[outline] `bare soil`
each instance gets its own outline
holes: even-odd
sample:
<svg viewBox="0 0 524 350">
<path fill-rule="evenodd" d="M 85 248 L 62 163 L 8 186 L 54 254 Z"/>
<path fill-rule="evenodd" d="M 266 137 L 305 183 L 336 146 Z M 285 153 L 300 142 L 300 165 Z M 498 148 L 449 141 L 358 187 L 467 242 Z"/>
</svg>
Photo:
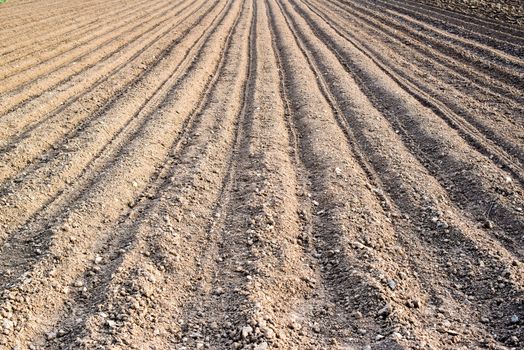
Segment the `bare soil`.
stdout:
<svg viewBox="0 0 524 350">
<path fill-rule="evenodd" d="M 10 0 L 0 8 L 0 349 L 523 349 L 524 345 L 524 39 L 520 1 L 498 2 L 496 17 L 483 1 L 347 0 L 152 0 L 147 2 L 116 0 Z"/>
<path fill-rule="evenodd" d="M 420 2 L 423 2 L 453 11 L 475 16 L 479 16 L 483 18 L 502 22 L 503 23 L 517 25 L 523 28 L 524 26 L 524 3 L 520 0 L 423 0 Z"/>
</svg>

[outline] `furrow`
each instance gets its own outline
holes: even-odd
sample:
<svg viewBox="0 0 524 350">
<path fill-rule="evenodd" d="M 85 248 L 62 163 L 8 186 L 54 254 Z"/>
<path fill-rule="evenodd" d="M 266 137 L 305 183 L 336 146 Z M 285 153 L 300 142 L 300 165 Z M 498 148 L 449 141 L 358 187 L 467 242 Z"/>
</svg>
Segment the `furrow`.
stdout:
<svg viewBox="0 0 524 350">
<path fill-rule="evenodd" d="M 8 0 L 0 5 L 0 270 L 0 349 L 26 350 L 127 349 L 355 350 L 520 349 L 524 342 L 524 100 L 524 40 L 519 0 L 501 0 L 495 5 L 486 0 L 156 0 L 140 3 L 118 0 Z"/>
<path fill-rule="evenodd" d="M 419 102 L 423 106 L 429 107 L 432 111 L 440 117 L 452 128 L 457 131 L 468 144 L 492 160 L 499 166 L 509 173 L 522 184 L 524 181 L 522 174 L 521 166 L 513 161 L 512 157 L 491 142 L 480 135 L 468 125 L 462 121 L 449 108 L 425 93 L 411 83 L 389 69 L 371 53 L 365 46 L 361 46 L 354 40 L 341 32 L 330 20 L 323 16 L 314 8 L 310 4 L 306 4 L 313 13 L 321 18 L 326 25 L 340 37 L 344 38 L 350 46 L 355 48 L 376 66 L 405 91 Z"/>
<path fill-rule="evenodd" d="M 420 35 L 421 38 L 426 39 L 438 38 L 438 39 L 446 42 L 458 51 L 471 52 L 477 56 L 481 56 L 486 58 L 488 62 L 495 62 L 511 70 L 522 71 L 523 61 L 523 57 L 514 57 L 481 42 L 475 42 L 456 34 L 439 28 L 434 26 L 430 23 L 405 15 L 401 14 L 381 6 L 383 2 L 379 2 L 372 9 L 379 7 L 390 16 L 394 16 L 396 20 L 403 21 L 410 28 L 416 28 L 422 33 L 410 32 L 415 36 Z M 350 0 L 339 0 L 343 3 L 354 8 L 359 8 L 359 11 L 370 9 L 365 6 L 358 5 Z"/>
<path fill-rule="evenodd" d="M 507 84 L 499 79 L 494 79 L 475 70 L 476 65 L 466 64 L 460 64 L 454 57 L 441 52 L 431 42 L 428 48 L 428 40 L 422 37 L 418 29 L 418 25 L 410 26 L 406 25 L 403 20 L 393 20 L 387 17 L 388 12 L 377 14 L 371 10 L 366 10 L 362 13 L 353 11 L 347 12 L 344 21 L 346 24 L 348 20 L 358 20 L 360 24 L 364 23 L 364 28 L 374 36 L 383 36 L 385 39 L 381 41 L 392 46 L 396 52 L 399 46 L 415 50 L 425 59 L 422 59 L 423 64 L 427 66 L 429 62 L 434 65 L 442 66 L 442 70 L 444 74 L 453 74 L 462 77 L 462 81 L 456 81 L 456 85 L 465 84 L 470 81 L 477 87 L 491 94 L 495 93 L 498 99 L 508 100 L 519 106 L 522 100 L 521 95 L 516 87 Z M 337 13 L 341 10 L 338 6 L 333 12 Z M 440 45 L 447 45 L 447 42 L 440 41 Z"/>
<path fill-rule="evenodd" d="M 322 325 L 331 329 L 327 332 L 333 336 L 333 345 L 343 347 L 376 343 L 377 348 L 404 348 L 403 340 L 395 330 L 400 328 L 403 322 L 396 312 L 388 313 L 394 308 L 406 309 L 404 305 L 397 304 L 396 297 L 386 286 L 388 279 L 401 273 L 412 283 L 414 290 L 419 290 L 417 279 L 412 276 L 407 277 L 405 263 L 378 256 L 363 248 L 368 241 L 396 240 L 394 230 L 380 204 L 381 200 L 370 188 L 366 174 L 356 160 L 351 147 L 347 142 L 347 137 L 337 124 L 335 113 L 319 87 L 317 92 L 315 75 L 298 67 L 311 66 L 306 57 L 298 58 L 305 53 L 297 47 L 298 43 L 287 43 L 281 26 L 285 26 L 285 20 L 272 9 L 277 44 L 281 43 L 280 49 L 287 99 L 290 103 L 291 127 L 296 128 L 300 158 L 306 172 L 305 176 L 310 182 L 308 187 L 312 197 L 311 230 L 314 243 L 314 256 L 318 261 L 318 270 L 329 299 L 335 306 L 318 315 L 319 320 L 328 319 Z M 414 343 L 420 342 L 425 333 L 419 330 L 418 334 L 410 334 L 409 340 Z M 407 298 L 408 289 L 398 293 L 401 299 Z M 335 317 L 338 323 L 331 325 Z"/>
<path fill-rule="evenodd" d="M 39 238 L 47 241 L 44 255 L 36 262 L 32 264 L 30 272 L 31 280 L 23 278 L 9 283 L 4 290 L 3 306 L 15 304 L 16 315 L 13 315 L 16 326 L 13 330 L 16 336 L 8 337 L 7 343 L 12 344 L 15 340 L 27 343 L 29 335 L 42 332 L 45 325 L 33 322 L 26 322 L 32 315 L 45 313 L 53 320 L 64 301 L 64 287 L 70 286 L 86 267 L 87 259 L 86 252 L 92 253 L 94 245 L 108 237 L 112 233 L 104 231 L 104 227 L 118 218 L 127 207 L 145 187 L 152 175 L 168 154 L 170 146 L 176 139 L 184 125 L 183 120 L 193 113 L 217 68 L 228 33 L 239 11 L 225 11 L 226 16 L 207 40 L 204 48 L 179 82 L 172 88 L 163 105 L 149 117 L 149 125 L 143 129 L 139 136 L 126 145 L 126 149 L 96 180 L 59 218 L 52 219 L 53 224 L 47 228 L 47 238 L 45 233 Z M 30 304 L 31 308 L 23 308 L 18 299 L 9 297 L 24 291 L 34 290 L 36 284 L 48 286 L 45 293 L 33 293 L 24 300 Z M 59 277 L 51 282 L 48 277 L 48 272 L 54 269 Z M 46 303 L 50 296 L 56 301 L 52 305 Z M 23 245 L 9 249 L 22 249 Z M 22 265 L 18 264 L 14 268 L 21 269 Z M 73 235 L 75 244 L 70 244 Z M 57 284 L 57 288 L 52 288 L 52 284 Z"/>
<path fill-rule="evenodd" d="M 159 27 L 169 19 L 167 15 L 185 2 L 179 4 L 163 3 L 151 12 L 144 13 L 138 12 L 139 18 L 124 19 L 122 26 L 119 20 L 116 26 L 109 30 L 102 26 L 103 33 L 96 33 L 87 37 L 85 42 L 81 41 L 78 46 L 75 42 L 73 47 L 50 57 L 45 57 L 41 60 L 38 56 L 35 63 L 31 55 L 32 62 L 28 62 L 26 68 L 20 71 L 9 69 L 10 74 L 3 80 L 1 98 L 10 102 L 2 112 L 12 112 L 20 104 L 30 98 L 38 97 L 45 91 L 60 84 L 69 80 L 74 73 L 93 66 L 99 61 L 103 61 L 145 34 Z M 140 21 L 140 25 L 137 26 L 135 21 Z M 115 44 L 116 48 L 110 45 Z"/>
<path fill-rule="evenodd" d="M 6 100 L 3 109 L 4 114 L 0 119 L 0 123 L 6 126 L 2 135 L 7 142 L 8 138 L 14 134 L 23 132 L 26 125 L 31 125 L 31 117 L 36 113 L 44 113 L 57 108 L 64 108 L 64 103 L 82 92 L 81 87 L 108 79 L 108 74 L 117 72 L 122 65 L 122 57 L 126 59 L 133 58 L 136 54 L 136 50 L 143 51 L 139 45 L 146 40 L 146 47 L 153 46 L 152 42 L 147 43 L 148 37 L 157 34 L 156 39 L 160 38 L 162 33 L 169 31 L 172 27 L 163 28 L 162 25 L 171 17 L 166 17 L 164 21 L 158 23 L 126 41 L 122 37 L 119 44 L 112 46 L 110 41 L 92 55 L 86 55 L 84 59 L 72 64 L 66 64 L 58 69 L 53 73 L 36 79 L 10 93 L 4 94 L 2 98 Z M 188 3 L 173 15 L 177 16 L 194 3 Z M 159 18 L 152 17 L 153 22 Z M 44 110 L 41 105 L 46 106 Z"/>
<path fill-rule="evenodd" d="M 456 69 L 460 67 L 459 63 L 474 71 L 482 77 L 493 80 L 493 84 L 501 86 L 495 91 L 504 91 L 504 87 L 507 91 L 516 90 L 523 87 L 520 84 L 524 67 L 521 60 L 516 59 L 510 60 L 494 53 L 484 53 L 485 49 L 461 42 L 457 36 L 445 35 L 441 30 L 435 31 L 428 25 L 416 20 L 408 20 L 407 15 L 393 20 L 393 13 L 384 8 L 377 14 L 377 5 L 372 5 L 372 9 L 345 1 L 329 1 L 340 10 L 357 17 L 361 21 L 367 22 L 374 26 L 378 24 L 387 28 L 397 36 L 402 35 L 411 39 L 401 38 L 402 43 L 411 43 L 412 39 L 430 46 L 428 52 L 437 57 L 440 61 L 453 60 L 450 65 Z M 464 68 L 459 72 L 469 77 L 475 77 Z M 515 96 L 519 96 L 518 92 L 514 92 Z"/>
<path fill-rule="evenodd" d="M 48 113 L 25 128 L 19 125 L 14 130 L 22 129 L 18 135 L 12 139 L 2 148 L 0 180 L 5 181 L 15 175 L 26 166 L 30 166 L 37 156 L 45 157 L 45 152 L 50 150 L 54 144 L 65 136 L 80 130 L 106 110 L 112 106 L 119 97 L 144 76 L 153 67 L 162 61 L 169 52 L 176 48 L 177 40 L 168 35 L 170 31 L 177 29 L 179 25 L 202 9 L 203 4 L 194 3 L 180 10 L 177 17 L 173 18 L 173 24 L 158 33 L 152 32 L 153 38 L 147 37 L 143 38 L 143 42 L 125 55 L 117 57 L 116 67 L 106 66 L 101 68 L 114 68 L 107 74 L 98 76 L 88 71 L 78 77 L 80 84 L 76 81 L 69 82 L 64 88 L 64 92 L 70 94 L 80 90 L 80 95 L 73 95 L 54 110 L 51 105 L 50 110 L 41 108 L 39 112 Z M 87 80 L 90 76 L 94 81 Z M 118 80 L 119 84 L 113 82 Z"/>
<path fill-rule="evenodd" d="M 385 264 L 386 268 L 378 276 L 381 282 L 386 284 L 396 291 L 392 293 L 392 303 L 387 306 L 396 311 L 391 311 L 394 315 L 397 332 L 388 335 L 392 338 L 385 341 L 395 340 L 410 348 L 424 345 L 424 339 L 433 339 L 440 342 L 442 337 L 433 326 L 429 328 L 427 324 L 418 329 L 411 324 L 425 324 L 426 319 L 420 316 L 416 311 L 411 309 L 413 300 L 428 300 L 433 297 L 434 289 L 430 287 L 416 274 L 408 277 L 405 272 L 413 268 L 413 262 L 406 258 L 402 259 L 396 258 L 397 262 L 393 265 L 390 261 L 392 256 L 388 256 L 388 245 L 401 243 L 403 236 L 398 234 L 400 229 L 398 225 L 389 228 L 390 234 L 374 237 L 368 234 L 362 241 L 368 250 L 363 256 L 371 255 L 378 266 Z M 349 147 L 353 155 L 359 162 L 359 166 L 365 171 L 367 178 L 366 186 L 379 194 L 377 198 L 381 203 L 387 215 L 382 218 L 386 223 L 391 222 L 389 217 L 393 210 L 388 203 L 387 199 L 380 190 L 380 182 L 365 160 L 359 150 L 358 143 L 354 143 L 354 138 L 346 123 L 337 118 L 338 123 L 350 141 Z M 324 72 L 319 71 L 318 66 L 303 48 L 303 52 L 308 58 L 315 70 L 315 74 L 326 98 L 330 103 L 336 117 L 344 115 L 333 96 L 329 91 L 323 78 Z M 387 279 L 388 275 L 391 278 L 397 278 L 401 280 L 398 285 L 403 284 L 412 286 L 401 291 L 397 291 L 397 287 L 391 287 L 392 279 Z M 406 252 L 412 252 L 413 247 L 403 247 L 394 255 L 407 256 Z M 388 348 L 391 346 L 378 341 L 375 346 Z M 379 334 L 375 340 L 384 339 L 384 334 Z M 300 33 L 307 33 L 304 28 L 300 28 Z M 333 255 L 333 251 L 327 251 L 327 256 Z M 356 241 L 354 248 L 360 244 Z M 347 94 L 344 101 L 351 95 Z M 426 330 L 421 333 L 420 329 Z M 387 254 L 384 256 L 384 249 Z M 311 35 L 305 37 L 311 38 Z"/>
<path fill-rule="evenodd" d="M 298 12 L 308 20 L 309 24 L 319 38 L 324 41 L 358 83 L 360 87 L 372 102 L 375 108 L 385 115 L 393 126 L 403 137 L 403 141 L 409 149 L 443 185 L 462 209 L 471 212 L 478 220 L 486 225 L 492 225 L 491 220 L 495 221 L 508 240 L 520 243 L 518 247 L 506 246 L 520 256 L 521 252 L 521 243 L 516 236 L 523 224 L 522 214 L 518 210 L 518 206 L 522 201 L 522 189 L 509 175 L 466 144 L 458 132 L 451 128 L 437 115 L 414 99 L 393 80 L 373 61 L 349 42 L 339 36 L 333 28 L 323 24 L 325 20 L 321 18 L 317 21 L 312 21 L 312 14 L 307 13 L 306 9 L 297 7 Z M 496 206 L 498 210 L 486 210 L 491 206 Z"/>
<path fill-rule="evenodd" d="M 102 4 L 98 3 L 93 5 L 91 10 L 88 6 L 75 12 L 68 12 L 66 17 L 62 14 L 57 17 L 58 23 L 45 23 L 31 22 L 27 31 L 23 32 L 23 26 L 19 25 L 12 32 L 5 30 L 5 37 L 1 39 L 4 45 L 0 55 L 3 59 L 0 66 L 2 66 L 24 57 L 24 50 L 28 53 L 32 52 L 35 53 L 40 45 L 48 41 L 52 41 L 55 43 L 64 36 L 68 39 L 76 32 L 80 32 L 86 28 L 91 29 L 93 25 L 100 24 L 103 19 L 112 15 L 116 15 L 132 8 L 128 7 L 115 6 L 120 0 L 115 1 Z M 34 29 L 42 26 L 47 27 L 52 27 L 56 30 L 40 36 L 35 40 L 34 33 Z M 17 40 L 10 46 L 8 46 L 10 40 L 13 40 L 13 33 L 18 36 Z M 99 13 L 104 13 L 104 16 L 95 16 Z M 7 60 L 11 56 L 15 56 L 12 60 Z"/>
<path fill-rule="evenodd" d="M 481 19 L 469 16 L 465 16 L 459 13 L 428 5 L 411 1 L 407 1 L 403 4 L 411 4 L 410 7 L 415 7 L 433 16 L 438 16 L 444 19 L 444 20 L 456 23 L 461 27 L 470 28 L 474 31 L 486 33 L 487 35 L 494 36 L 521 46 L 524 44 L 524 31 L 521 29 L 513 27 L 503 27 L 501 22 L 486 22 Z"/>
<path fill-rule="evenodd" d="M 204 344 L 212 348 L 224 348 L 267 345 L 288 348 L 306 348 L 310 343 L 288 328 L 295 318 L 288 313 L 304 296 L 296 294 L 306 282 L 307 267 L 302 261 L 302 248 L 297 242 L 299 231 L 295 184 L 287 179 L 293 170 L 287 149 L 288 145 L 286 129 L 284 123 L 282 102 L 277 94 L 279 78 L 271 50 L 271 42 L 267 26 L 267 19 L 258 14 L 261 3 L 255 3 L 254 20 L 251 31 L 250 61 L 243 106 L 239 123 L 240 129 L 233 154 L 234 160 L 229 170 L 230 178 L 225 183 L 225 195 L 218 206 L 212 228 L 214 239 L 202 254 L 200 278 L 190 301 L 184 305 L 180 318 L 182 323 L 179 344 L 194 347 Z M 198 320 L 192 324 L 186 320 Z"/>
<path fill-rule="evenodd" d="M 177 38 L 163 60 L 154 66 L 139 79 L 108 108 L 103 111 L 93 122 L 87 124 L 79 131 L 67 136 L 61 144 L 54 144 L 56 149 L 46 156 L 46 160 L 40 164 L 35 165 L 20 181 L 16 181 L 9 187 L 4 188 L 2 192 L 10 194 L 8 204 L 1 210 L 3 219 L 4 239 L 21 225 L 26 224 L 35 215 L 42 211 L 62 193 L 68 184 L 78 183 L 77 177 L 103 172 L 104 159 L 118 158 L 120 149 L 142 132 L 154 110 L 159 107 L 169 90 L 186 70 L 204 43 L 209 28 L 193 26 L 203 20 L 197 17 L 182 27 L 181 37 Z M 211 17 L 219 15 L 219 8 L 211 7 L 207 10 Z M 23 199 L 32 196 L 32 200 L 28 202 Z M 176 45 L 177 50 L 172 49 Z"/>
<path fill-rule="evenodd" d="M 477 42 L 487 44 L 494 48 L 505 52 L 518 58 L 523 57 L 524 51 L 523 45 L 524 41 L 517 42 L 513 42 L 502 35 L 497 35 L 492 28 L 484 26 L 479 26 L 472 23 L 465 23 L 433 11 L 424 9 L 418 6 L 411 5 L 407 2 L 400 3 L 391 0 L 386 2 L 384 1 L 380 2 L 383 6 L 394 11 L 399 14 L 403 14 L 430 24 L 441 29 L 461 36 Z"/>
<path fill-rule="evenodd" d="M 26 45 L 15 49 L 10 49 L 9 52 L 4 51 L 3 58 L 0 67 L 0 72 L 4 72 L 2 75 L 2 80 L 29 69 L 34 65 L 40 64 L 45 60 L 50 60 L 70 51 L 76 47 L 84 45 L 94 38 L 97 38 L 118 28 L 118 26 L 112 27 L 110 26 L 121 24 L 114 18 L 124 18 L 129 22 L 128 16 L 133 20 L 132 14 L 139 12 L 144 13 L 145 7 L 139 7 L 125 8 L 114 10 L 114 5 L 106 9 L 102 8 L 96 9 L 104 12 L 104 17 L 93 18 L 88 14 L 86 23 L 79 23 L 79 18 L 69 27 L 62 31 L 54 31 L 54 35 L 48 39 L 43 36 L 36 42 L 33 37 L 28 38 Z M 149 12 L 153 12 L 155 7 L 160 3 L 166 5 L 161 0 L 156 3 L 150 4 L 147 8 Z"/>
<path fill-rule="evenodd" d="M 44 3 L 41 9 L 35 8 L 33 4 L 30 9 L 35 9 L 35 11 L 30 10 L 27 8 L 23 8 L 18 14 L 6 8 L 5 3 L 1 10 L 9 10 L 7 12 L 13 17 L 12 19 L 5 16 L 5 28 L 7 33 L 18 31 L 27 27 L 31 27 L 34 25 L 45 25 L 49 21 L 57 19 L 65 13 L 76 13 L 80 11 L 83 5 L 87 9 L 101 4 L 94 1 L 90 3 L 83 3 L 77 2 L 77 6 L 60 6 L 58 11 L 52 11 L 53 5 L 57 5 L 57 2 L 53 3 Z M 43 16 L 39 18 L 34 17 L 35 14 L 43 14 Z M 6 43 L 5 38 L 3 38 L 2 44 Z M 67 4 L 73 5 L 72 2 Z M 6 38 L 10 38 L 7 34 Z M 63 5 L 65 4 L 59 2 Z"/>
<path fill-rule="evenodd" d="M 494 304 L 485 306 L 485 300 L 512 300 L 499 306 L 506 311 L 505 317 L 519 306 L 522 295 L 523 270 L 512 255 L 487 233 L 476 227 L 475 222 L 453 204 L 447 192 L 402 145 L 402 141 L 388 122 L 373 106 L 354 81 L 344 70 L 342 65 L 335 56 L 324 49 L 321 41 L 311 39 L 315 36 L 301 25 L 298 29 L 320 68 L 316 75 L 327 82 L 332 98 L 341 109 L 338 114 L 344 116 L 352 130 L 351 136 L 355 138 L 359 153 L 370 162 L 379 181 L 387 191 L 385 195 L 408 221 L 407 225 L 397 227 L 398 240 L 413 259 L 412 266 L 423 278 L 419 279 L 431 293 L 424 295 L 422 305 L 430 312 L 405 320 L 405 331 L 412 332 L 413 318 L 417 318 L 418 327 L 425 329 L 437 328 L 429 339 L 440 340 L 435 347 L 448 347 L 463 341 L 459 338 L 447 336 L 443 326 L 436 316 L 438 307 L 445 313 L 451 313 L 455 307 L 461 307 L 462 313 L 452 326 L 458 330 L 459 336 L 472 335 L 479 340 L 478 346 L 492 344 L 495 340 L 508 339 L 507 331 L 497 320 L 490 327 L 459 329 L 470 318 L 480 319 L 488 317 Z M 493 289 L 493 283 L 502 271 L 510 271 L 504 288 Z M 494 325 L 502 336 L 493 338 L 491 334 Z M 464 273 L 463 265 L 479 274 Z M 380 244 L 372 242 L 373 249 L 383 250 Z M 392 219 L 397 222 L 398 215 L 392 210 Z M 403 303 L 410 305 L 413 299 L 404 299 Z M 437 283 L 432 283 L 436 275 L 440 275 Z M 465 285 L 457 288 L 460 278 Z M 478 267 L 478 261 L 483 261 L 484 266 Z M 468 300 L 467 305 L 462 306 L 464 298 Z M 436 265 L 439 269 L 425 268 Z M 448 290 L 453 290 L 452 295 L 447 295 Z M 425 243 L 414 244 L 417 240 Z M 295 23 L 302 21 L 296 17 Z M 438 221 L 431 221 L 436 216 Z"/>
<path fill-rule="evenodd" d="M 524 30 L 514 26 L 509 26 L 497 21 L 491 21 L 474 16 L 453 11 L 444 8 L 418 2 L 414 2 L 413 0 L 408 0 L 406 2 L 432 13 L 437 13 L 443 15 L 448 20 L 458 20 L 460 24 L 467 27 L 473 25 L 477 28 L 479 27 L 486 28 L 490 28 L 491 35 L 503 35 L 516 41 L 519 43 L 523 43 Z"/>
<path fill-rule="evenodd" d="M 439 100 L 455 114 L 454 119 L 458 119 L 468 129 L 473 133 L 481 133 L 483 137 L 498 146 L 517 162 L 524 164 L 524 150 L 520 146 L 524 133 L 519 122 L 522 114 L 522 105 L 505 101 L 503 96 L 490 94 L 481 88 L 472 90 L 472 84 L 459 77 L 449 76 L 448 67 L 439 67 L 431 57 L 418 59 L 412 53 L 410 48 L 406 47 L 397 55 L 388 51 L 387 57 L 379 52 L 387 52 L 380 47 L 386 44 L 396 51 L 401 47 L 397 44 L 387 44 L 390 37 L 389 33 L 382 39 L 377 40 L 376 33 L 372 32 L 368 36 L 357 29 L 351 31 L 344 29 L 346 36 L 351 32 L 353 36 L 358 33 L 360 37 L 357 41 L 387 66 L 388 70 L 394 72 L 417 87 L 427 95 Z M 429 51 L 421 46 L 420 51 Z M 413 66 L 414 61 L 419 67 Z M 340 28 L 340 22 L 336 25 Z M 410 57 L 409 61 L 404 57 Z M 457 92 L 457 86 L 461 90 Z M 331 19 L 335 16 L 330 14 Z M 409 47 L 414 47 L 413 43 Z M 431 58 L 431 63 L 427 60 Z"/>
<path fill-rule="evenodd" d="M 118 315 L 118 327 L 107 333 L 106 319 L 94 313 L 88 315 L 86 322 L 88 329 L 80 343 L 89 347 L 93 343 L 106 344 L 109 336 L 114 344 L 124 346 L 126 342 L 135 337 L 147 343 L 153 342 L 152 334 L 156 333 L 164 347 L 168 347 L 170 334 L 175 332 L 177 321 L 169 310 L 175 311 L 191 284 L 180 285 L 179 281 L 196 278 L 197 268 L 194 260 L 201 250 L 199 246 L 208 239 L 207 227 L 215 205 L 218 200 L 223 176 L 226 170 L 231 147 L 236 129 L 235 123 L 238 113 L 236 100 L 240 99 L 241 80 L 236 78 L 243 73 L 237 69 L 245 58 L 245 52 L 239 51 L 247 44 L 241 40 L 248 20 L 245 10 L 228 42 L 219 73 L 213 79 L 209 94 L 203 102 L 194 124 L 190 125 L 185 147 L 173 155 L 173 168 L 169 169 L 164 182 L 158 192 L 159 199 L 141 213 L 141 217 L 136 225 L 131 222 L 134 239 L 118 264 L 114 278 L 103 288 L 104 302 L 93 298 L 92 302 L 112 319 Z M 150 317 L 155 317 L 151 325 L 143 330 L 147 334 L 141 334 L 141 330 L 134 328 Z M 162 320 L 168 318 L 171 326 L 165 329 Z M 136 283 L 129 284 L 130 276 Z M 137 305 L 145 305 L 143 310 Z M 153 277 L 154 285 L 150 283 Z M 158 309 L 164 312 L 154 312 Z"/>
</svg>

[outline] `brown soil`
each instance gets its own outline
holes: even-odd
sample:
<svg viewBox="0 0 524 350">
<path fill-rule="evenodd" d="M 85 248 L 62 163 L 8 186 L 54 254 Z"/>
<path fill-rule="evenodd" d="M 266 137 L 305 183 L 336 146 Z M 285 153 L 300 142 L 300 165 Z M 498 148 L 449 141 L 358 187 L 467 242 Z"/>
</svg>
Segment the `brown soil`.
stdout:
<svg viewBox="0 0 524 350">
<path fill-rule="evenodd" d="M 496 21 L 507 24 L 515 24 L 521 27 L 521 30 L 524 26 L 524 3 L 520 0 L 421 0 L 420 2 L 425 3 L 449 10 L 474 16 Z"/>
<path fill-rule="evenodd" d="M 461 3 L 405 0 L 154 0 L 147 2 L 88 0 L 12 0 L 0 6 L 0 318 L 0 349 L 524 349 L 524 30 L 514 21 L 498 21 L 464 14 Z M 518 2 L 508 0 L 501 8 L 520 16 Z"/>
</svg>

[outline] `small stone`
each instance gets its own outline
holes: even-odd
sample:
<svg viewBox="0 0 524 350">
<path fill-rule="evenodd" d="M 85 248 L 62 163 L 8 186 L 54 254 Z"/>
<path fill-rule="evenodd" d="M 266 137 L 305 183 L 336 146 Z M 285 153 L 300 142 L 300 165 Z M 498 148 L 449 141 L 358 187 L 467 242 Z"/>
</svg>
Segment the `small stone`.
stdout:
<svg viewBox="0 0 524 350">
<path fill-rule="evenodd" d="M 289 328 L 297 331 L 301 330 L 302 327 L 298 322 L 294 321 L 292 322 L 288 325 Z"/>
<path fill-rule="evenodd" d="M 449 228 L 449 224 L 445 221 L 439 221 L 437 224 L 437 226 L 438 228 L 447 229 Z"/>
<path fill-rule="evenodd" d="M 451 334 L 449 335 L 456 336 L 460 334 L 456 331 L 449 329 L 444 330 L 447 332 L 445 333 Z"/>
<path fill-rule="evenodd" d="M 10 311 L 6 309 L 1 309 L 0 314 L 1 314 L 3 318 L 10 319 L 13 317 L 13 313 Z"/>
<path fill-rule="evenodd" d="M 387 317 L 390 313 L 390 309 L 389 305 L 386 304 L 383 308 L 379 310 L 377 314 L 378 316 Z"/>
<path fill-rule="evenodd" d="M 84 283 L 82 280 L 77 280 L 74 284 L 75 287 L 83 287 Z"/>
<path fill-rule="evenodd" d="M 397 283 L 393 280 L 391 279 L 387 281 L 388 286 L 391 290 L 395 290 L 395 289 L 397 285 Z"/>
<path fill-rule="evenodd" d="M 4 319 L 2 323 L 2 326 L 4 331 L 8 331 L 12 330 L 12 329 L 14 325 L 13 321 L 6 319 Z"/>
<path fill-rule="evenodd" d="M 265 337 L 265 338 L 270 339 L 274 339 L 276 336 L 275 332 L 270 328 L 268 327 L 262 327 L 262 331 Z"/>
<path fill-rule="evenodd" d="M 385 338 L 384 337 L 384 336 L 380 334 L 379 334 L 374 338 L 378 341 L 379 341 Z"/>
<path fill-rule="evenodd" d="M 352 242 L 352 246 L 356 249 L 360 249 L 361 250 L 366 249 L 366 246 L 363 244 L 357 241 L 353 241 L 355 242 Z"/>
<path fill-rule="evenodd" d="M 46 336 L 47 340 L 52 340 L 56 338 L 57 337 L 57 333 L 55 332 L 50 332 L 49 334 L 48 332 Z"/>
<path fill-rule="evenodd" d="M 488 229 L 492 229 L 493 227 L 493 222 L 489 220 L 486 220 L 483 225 L 484 228 Z"/>
<path fill-rule="evenodd" d="M 393 332 L 391 335 L 391 337 L 394 339 L 398 339 L 396 340 L 402 339 L 402 335 L 401 334 L 397 332 Z"/>
<path fill-rule="evenodd" d="M 254 350 L 266 350 L 270 347 L 269 346 L 267 342 L 263 342 L 255 346 Z"/>
<path fill-rule="evenodd" d="M 95 264 L 100 264 L 102 261 L 103 260 L 102 257 L 97 255 L 95 258 Z"/>
<path fill-rule="evenodd" d="M 115 328 L 116 326 L 116 322 L 112 320 L 108 320 L 107 319 L 106 324 L 109 328 Z"/>
<path fill-rule="evenodd" d="M 413 308 L 420 308 L 421 304 L 420 300 L 416 298 L 415 298 L 411 300 L 411 304 Z"/>
<path fill-rule="evenodd" d="M 243 328 L 242 326 L 241 332 L 242 338 L 246 338 L 253 332 L 253 328 L 250 326 L 244 326 Z"/>
<path fill-rule="evenodd" d="M 512 315 L 511 318 L 511 323 L 514 324 L 518 323 L 519 321 L 519 317 L 516 315 Z"/>
</svg>

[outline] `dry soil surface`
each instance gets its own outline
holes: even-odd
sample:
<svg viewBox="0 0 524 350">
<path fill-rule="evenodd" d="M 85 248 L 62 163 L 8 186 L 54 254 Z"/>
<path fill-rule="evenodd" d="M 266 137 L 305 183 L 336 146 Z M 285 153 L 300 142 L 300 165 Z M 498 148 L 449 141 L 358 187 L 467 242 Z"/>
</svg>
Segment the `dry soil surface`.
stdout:
<svg viewBox="0 0 524 350">
<path fill-rule="evenodd" d="M 70 0 L 12 0 L 0 6 L 0 349 L 523 349 L 524 343 L 524 30 L 516 25 L 458 13 L 412 0 Z"/>
<path fill-rule="evenodd" d="M 524 1 L 520 0 L 419 0 L 422 2 L 434 5 L 449 10 L 482 17 L 489 19 L 493 19 L 508 23 L 524 26 Z"/>
</svg>

